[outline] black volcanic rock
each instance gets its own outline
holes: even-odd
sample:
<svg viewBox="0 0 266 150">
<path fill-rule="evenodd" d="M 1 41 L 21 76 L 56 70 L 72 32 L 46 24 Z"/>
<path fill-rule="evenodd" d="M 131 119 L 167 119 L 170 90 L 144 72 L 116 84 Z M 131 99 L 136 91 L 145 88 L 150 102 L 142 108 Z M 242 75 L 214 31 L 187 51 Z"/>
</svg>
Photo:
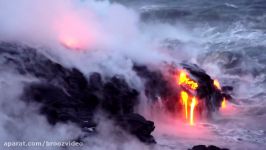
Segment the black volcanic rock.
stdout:
<svg viewBox="0 0 266 150">
<path fill-rule="evenodd" d="M 213 145 L 211 145 L 207 147 L 209 148 L 207 149 L 212 150 L 217 150 L 215 149 L 220 150 L 230 150 L 226 148 L 220 148 Z"/>
<path fill-rule="evenodd" d="M 155 128 L 154 123 L 151 121 L 147 121 L 145 118 L 138 114 L 133 113 L 125 115 L 121 116 L 120 116 L 116 119 L 118 119 L 118 124 L 126 130 L 135 135 L 142 141 L 148 143 L 155 143 L 155 140 L 151 134 Z"/>
<path fill-rule="evenodd" d="M 34 101 L 40 103 L 41 105 L 40 109 L 40 113 L 45 115 L 47 118 L 48 122 L 52 124 L 56 124 L 58 122 L 65 122 L 70 121 L 76 123 L 81 126 L 84 127 L 95 127 L 95 124 L 93 120 L 93 115 L 96 108 L 98 102 L 90 102 L 90 104 L 89 105 L 72 96 L 67 94 L 60 88 L 50 84 L 40 83 L 35 83 L 30 85 L 26 88 L 24 93 L 25 97 L 24 99 L 28 102 L 30 101 Z M 83 122 L 88 122 L 87 125 L 89 124 L 92 126 L 83 126 L 86 124 Z"/>
<path fill-rule="evenodd" d="M 164 100 L 163 102 L 168 111 L 173 112 L 175 112 L 177 108 L 175 107 L 178 106 L 177 103 L 176 98 L 177 100 L 179 95 L 178 92 L 179 92 L 175 85 L 173 85 L 173 81 L 170 80 L 172 79 L 166 79 L 166 77 L 158 70 L 151 70 L 146 66 L 139 65 L 135 65 L 134 64 L 133 69 L 143 80 L 145 87 L 145 94 L 148 99 L 152 102 L 156 102 L 160 98 Z"/>
<path fill-rule="evenodd" d="M 231 100 L 232 98 L 230 94 L 230 93 L 233 89 L 233 87 L 231 86 L 225 86 L 220 90 L 215 87 L 213 83 L 214 81 L 205 71 L 195 64 L 182 63 L 182 66 L 189 72 L 191 77 L 196 80 L 199 85 L 199 86 L 197 89 L 197 96 L 201 99 L 203 99 L 207 108 L 209 115 L 211 115 L 210 113 L 214 111 L 216 111 L 220 108 L 223 98 L 226 98 L 227 100 Z"/>
<path fill-rule="evenodd" d="M 139 94 L 137 90 L 130 88 L 124 79 L 120 77 L 116 76 L 114 77 L 112 77 L 108 82 L 104 84 L 103 88 L 103 92 L 102 95 L 104 95 L 104 99 L 105 99 L 102 104 L 103 109 L 107 111 L 109 113 L 115 115 L 121 115 L 126 114 L 133 113 L 133 109 L 134 107 L 138 102 L 138 96 Z"/>
<path fill-rule="evenodd" d="M 170 92 L 168 93 L 172 89 L 169 83 L 168 83 L 169 81 L 165 79 L 164 75 L 159 71 L 157 71 L 149 70 L 147 66 L 138 65 L 134 65 L 133 68 L 133 70 L 135 70 L 137 74 L 145 80 L 145 95 L 151 99 L 154 100 L 156 100 L 158 96 L 164 97 L 169 96 Z"/>
<path fill-rule="evenodd" d="M 133 108 L 139 103 L 139 92 L 129 86 L 123 77 L 119 76 L 115 76 L 111 77 L 105 76 L 105 82 L 103 82 L 102 75 L 98 73 L 91 73 L 88 78 L 76 68 L 68 68 L 54 61 L 36 49 L 23 45 L 8 43 L 0 43 L 0 57 L 4 60 L 0 62 L 2 66 L 8 66 L 9 69 L 23 75 L 31 76 L 38 79 L 38 82 L 29 83 L 24 89 L 23 100 L 27 103 L 38 103 L 40 106 L 40 113 L 46 116 L 49 123 L 53 125 L 59 122 L 73 122 L 82 128 L 86 132 L 94 132 L 97 127 L 97 123 L 94 118 L 94 117 L 98 110 L 105 112 L 108 117 L 113 118 L 115 122 L 128 132 L 134 135 L 143 142 L 151 143 L 155 141 L 151 134 L 154 129 L 154 123 L 135 113 Z"/>
<path fill-rule="evenodd" d="M 204 145 L 196 145 L 195 147 L 194 145 L 192 149 L 187 149 L 190 150 L 230 150 L 225 148 L 220 148 L 216 146 L 212 145 L 208 146 L 208 147 Z"/>
<path fill-rule="evenodd" d="M 216 111 L 220 106 L 223 99 L 223 93 L 214 86 L 213 81 L 209 75 L 202 69 L 196 65 L 195 64 L 191 64 L 183 63 L 182 65 L 184 68 L 185 69 L 189 71 L 190 75 L 191 76 L 196 80 L 199 85 L 199 86 L 197 89 L 197 95 L 200 99 L 204 99 L 205 100 L 205 104 L 207 108 L 208 111 L 209 109 L 209 112 Z"/>
<path fill-rule="evenodd" d="M 191 150 L 208 150 L 208 148 L 204 145 L 196 145 L 195 147 L 194 145 L 192 149 L 188 149 Z"/>
</svg>

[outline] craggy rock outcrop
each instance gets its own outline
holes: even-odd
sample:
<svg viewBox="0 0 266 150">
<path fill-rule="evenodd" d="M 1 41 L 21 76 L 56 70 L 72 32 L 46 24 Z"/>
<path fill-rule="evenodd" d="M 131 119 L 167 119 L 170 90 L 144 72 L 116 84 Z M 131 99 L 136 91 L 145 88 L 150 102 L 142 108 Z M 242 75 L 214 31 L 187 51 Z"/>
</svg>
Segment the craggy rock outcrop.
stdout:
<svg viewBox="0 0 266 150">
<path fill-rule="evenodd" d="M 155 102 L 159 99 L 162 99 L 165 106 L 168 111 L 172 112 L 176 112 L 177 109 L 179 109 L 178 105 L 179 93 L 181 89 L 177 84 L 176 77 L 178 73 L 177 71 L 178 69 L 174 66 L 169 65 L 165 67 L 169 69 L 165 69 L 164 74 L 158 70 L 151 70 L 145 66 L 139 65 L 135 65 L 133 69 L 135 70 L 140 77 L 144 80 L 145 86 L 145 93 L 148 98 Z M 217 89 L 214 84 L 214 80 L 203 70 L 195 64 L 181 63 L 181 68 L 186 70 L 191 78 L 198 83 L 198 87 L 196 90 L 196 96 L 204 102 L 204 109 L 203 111 L 207 112 L 207 116 L 211 117 L 212 112 L 216 111 L 220 108 L 223 98 L 226 98 L 227 100 L 231 100 L 230 92 L 234 89 L 230 86 L 220 87 L 223 89 Z"/>
<path fill-rule="evenodd" d="M 173 83 L 174 79 L 173 81 L 172 78 L 166 79 L 166 77 L 158 70 L 151 70 L 146 66 L 139 65 L 135 65 L 133 68 L 136 72 L 143 80 L 145 87 L 145 95 L 150 99 L 151 103 L 156 103 L 160 98 L 163 99 L 163 103 L 166 110 L 170 112 L 176 112 L 177 107 L 177 100 L 179 96 L 178 92 L 179 92 L 175 85 Z"/>
<path fill-rule="evenodd" d="M 1 65 L 6 66 L 21 74 L 31 76 L 38 79 L 41 81 L 28 84 L 25 88 L 23 99 L 26 103 L 36 103 L 40 104 L 40 113 L 46 116 L 49 123 L 53 125 L 59 122 L 65 122 L 69 121 L 75 123 L 79 126 L 86 132 L 95 132 L 97 129 L 97 123 L 94 119 L 94 116 L 97 111 L 103 111 L 108 117 L 112 119 L 125 130 L 134 135 L 140 140 L 149 143 L 154 143 L 155 141 L 151 133 L 155 127 L 153 122 L 147 120 L 140 115 L 134 112 L 134 107 L 138 104 L 139 98 L 139 92 L 129 86 L 122 76 L 104 77 L 106 82 L 103 82 L 103 76 L 98 73 L 92 73 L 88 79 L 78 69 L 65 67 L 58 63 L 53 61 L 40 53 L 36 49 L 21 45 L 6 43 L 0 43 L 0 49 Z"/>
<path fill-rule="evenodd" d="M 228 100 L 230 100 L 232 98 L 228 93 L 228 89 L 229 91 L 233 90 L 232 87 L 222 87 L 222 90 L 217 89 L 213 83 L 214 81 L 207 73 L 198 66 L 194 64 L 186 64 L 185 63 L 181 64 L 183 67 L 185 69 L 189 72 L 191 77 L 193 77 L 194 81 L 195 79 L 199 85 L 199 86 L 197 89 L 197 95 L 199 98 L 204 100 L 206 107 L 209 112 L 217 111 L 220 107 L 223 99 L 224 97 Z"/>
<path fill-rule="evenodd" d="M 152 137 L 150 133 L 155 129 L 154 123 L 151 121 L 146 120 L 145 118 L 138 114 L 136 114 L 132 113 L 127 115 L 123 115 L 119 117 L 118 116 L 118 121 L 119 125 L 123 127 L 124 129 L 128 131 L 134 135 L 136 135 L 140 140 L 145 142 L 148 143 L 154 143 L 155 141 L 153 137 Z"/>
</svg>

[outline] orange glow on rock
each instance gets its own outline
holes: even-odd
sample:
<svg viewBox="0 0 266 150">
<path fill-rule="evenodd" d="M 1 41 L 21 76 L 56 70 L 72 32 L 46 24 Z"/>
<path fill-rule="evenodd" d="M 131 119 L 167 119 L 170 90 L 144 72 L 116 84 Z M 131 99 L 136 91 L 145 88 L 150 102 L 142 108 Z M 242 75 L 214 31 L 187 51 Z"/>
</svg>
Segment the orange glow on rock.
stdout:
<svg viewBox="0 0 266 150">
<path fill-rule="evenodd" d="M 79 41 L 77 39 L 69 37 L 64 37 L 60 40 L 62 40 L 62 42 L 66 47 L 75 49 L 79 49 L 80 45 Z"/>
<path fill-rule="evenodd" d="M 214 85 L 217 89 L 221 90 L 221 87 L 219 82 L 216 78 L 213 82 Z"/>
<path fill-rule="evenodd" d="M 196 106 L 198 103 L 196 98 L 194 97 L 193 97 L 191 102 L 190 109 L 190 125 L 193 126 L 194 125 L 194 121 L 195 117 L 194 110 Z"/>
<path fill-rule="evenodd" d="M 54 29 L 58 39 L 61 44 L 66 47 L 70 49 L 85 49 L 92 45 L 95 41 L 95 31 L 97 28 L 96 26 L 92 26 L 92 24 L 85 19 L 87 18 L 83 18 L 83 16 L 78 13 L 70 11 L 59 16 L 57 20 L 55 20 L 54 25 Z"/>
<path fill-rule="evenodd" d="M 198 87 L 198 83 L 197 83 L 188 77 L 186 72 L 183 70 L 181 70 L 179 74 L 179 78 L 178 83 L 180 85 L 185 85 L 194 90 L 196 90 Z"/>
</svg>

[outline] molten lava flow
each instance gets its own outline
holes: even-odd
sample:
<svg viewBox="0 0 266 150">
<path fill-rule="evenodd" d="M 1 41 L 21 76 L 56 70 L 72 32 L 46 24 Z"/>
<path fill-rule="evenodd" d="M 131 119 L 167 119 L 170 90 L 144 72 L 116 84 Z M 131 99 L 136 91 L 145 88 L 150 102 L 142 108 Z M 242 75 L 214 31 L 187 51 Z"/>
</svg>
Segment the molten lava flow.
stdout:
<svg viewBox="0 0 266 150">
<path fill-rule="evenodd" d="M 214 86 L 218 89 L 221 90 L 221 87 L 219 82 L 217 82 L 219 81 L 215 79 L 213 82 Z M 223 109 L 226 108 L 226 98 L 223 98 L 221 105 L 222 110 Z"/>
<path fill-rule="evenodd" d="M 184 105 L 185 109 L 185 117 L 187 120 L 188 116 L 188 96 L 187 92 L 183 91 L 181 92 L 182 104 Z"/>
<path fill-rule="evenodd" d="M 220 84 L 216 78 L 213 82 L 214 86 L 218 89 L 221 90 L 221 88 Z"/>
<path fill-rule="evenodd" d="M 194 116 L 194 110 L 197 104 L 198 103 L 196 98 L 194 97 L 193 96 L 190 108 L 190 125 L 194 125 L 194 118 L 195 114 Z"/>
<path fill-rule="evenodd" d="M 223 98 L 221 105 L 222 110 L 223 109 L 226 108 L 226 98 Z"/>
<path fill-rule="evenodd" d="M 198 83 L 195 82 L 189 78 L 187 76 L 186 72 L 183 70 L 181 70 L 179 76 L 178 84 L 181 85 L 185 85 L 194 90 L 196 90 L 198 87 Z"/>
<path fill-rule="evenodd" d="M 196 97 L 192 96 L 192 95 L 185 91 L 181 91 L 180 96 L 181 94 L 181 103 L 183 106 L 183 110 L 186 110 L 184 111 L 185 119 L 188 120 L 189 118 L 189 123 L 190 125 L 194 125 L 194 120 L 195 116 L 194 111 L 197 104 L 198 103 Z M 183 70 L 182 69 L 179 73 L 178 80 L 178 85 L 182 86 L 186 88 L 188 88 L 193 91 L 195 91 L 198 87 L 199 86 L 198 83 L 189 78 L 189 77 L 185 71 Z M 190 110 L 189 112 L 189 108 L 190 106 Z"/>
<path fill-rule="evenodd" d="M 202 103 L 199 104 L 199 102 L 195 94 L 196 94 L 196 90 L 199 88 L 199 84 L 192 79 L 190 77 L 185 70 L 180 70 L 177 77 L 177 84 L 183 89 L 185 89 L 180 92 L 180 102 L 183 108 L 182 111 L 184 111 L 184 117 L 189 123 L 189 125 L 193 126 L 195 123 L 195 118 L 196 114 L 195 113 L 195 109 L 196 109 L 198 104 L 200 105 L 202 105 Z M 218 89 L 220 92 L 222 89 L 220 83 L 216 80 L 217 79 L 213 80 L 213 84 L 217 90 Z M 227 102 L 227 101 L 225 97 L 224 96 L 221 104 L 221 108 L 223 109 L 226 108 Z"/>
</svg>

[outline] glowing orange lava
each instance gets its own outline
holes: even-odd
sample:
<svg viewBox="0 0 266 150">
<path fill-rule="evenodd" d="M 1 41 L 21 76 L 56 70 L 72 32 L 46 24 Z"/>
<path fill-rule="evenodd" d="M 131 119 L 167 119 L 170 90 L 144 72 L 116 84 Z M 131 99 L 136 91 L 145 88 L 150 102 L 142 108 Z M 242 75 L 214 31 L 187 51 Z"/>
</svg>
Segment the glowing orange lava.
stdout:
<svg viewBox="0 0 266 150">
<path fill-rule="evenodd" d="M 216 78 L 213 82 L 214 86 L 218 89 L 221 90 L 221 88 L 220 84 Z"/>
<path fill-rule="evenodd" d="M 194 114 L 196 106 L 198 103 L 196 97 L 192 96 L 187 92 L 185 91 L 181 91 L 180 95 L 181 97 L 181 103 L 183 107 L 185 119 L 188 120 L 189 118 L 189 123 L 191 126 L 195 124 L 194 123 L 195 114 Z M 183 70 L 182 69 L 179 73 L 178 80 L 178 85 L 180 85 L 190 89 L 191 90 L 195 91 L 198 87 L 199 86 L 198 83 L 189 78 L 189 77 L 185 71 Z M 190 108 L 190 112 L 189 110 Z"/>
<path fill-rule="evenodd" d="M 185 109 L 185 117 L 187 120 L 188 116 L 188 96 L 187 92 L 183 91 L 181 92 L 182 104 L 184 105 Z"/>
<path fill-rule="evenodd" d="M 195 114 L 194 116 L 194 110 L 196 106 L 198 103 L 196 98 L 194 97 L 193 96 L 190 108 L 190 125 L 193 126 L 194 124 L 194 118 Z"/>
<path fill-rule="evenodd" d="M 226 108 L 226 98 L 223 98 L 223 100 L 221 104 L 221 107 L 222 109 Z"/>
<path fill-rule="evenodd" d="M 180 92 L 180 102 L 182 106 L 182 110 L 184 113 L 184 117 L 191 127 L 195 125 L 195 121 L 196 115 L 195 110 L 197 109 L 197 105 L 199 105 L 199 102 L 195 94 L 195 91 L 198 89 L 199 85 L 199 84 L 189 77 L 189 76 L 185 70 L 180 70 L 177 77 L 177 84 L 183 89 L 185 89 Z M 221 90 L 222 89 L 220 84 L 217 79 L 213 80 L 213 85 L 219 90 Z M 222 109 L 226 108 L 227 102 L 226 98 L 224 97 L 221 104 L 221 109 Z"/>
<path fill-rule="evenodd" d="M 194 112 L 195 108 L 198 103 L 197 99 L 195 98 L 197 97 L 192 97 L 192 98 L 189 96 L 187 92 L 183 91 L 181 91 L 181 102 L 184 107 L 185 117 L 186 121 L 188 118 L 189 120 L 189 123 L 192 127 L 194 124 L 194 120 L 195 116 Z M 188 107 L 190 106 L 189 118 L 188 117 L 188 110 L 189 108 Z"/>
<path fill-rule="evenodd" d="M 194 81 L 187 77 L 187 73 L 183 70 L 181 70 L 179 76 L 178 84 L 181 85 L 186 85 L 192 89 L 195 90 L 198 88 L 198 83 L 194 82 Z"/>
<path fill-rule="evenodd" d="M 214 86 L 218 89 L 221 90 L 221 87 L 219 82 L 216 78 L 213 82 Z M 226 98 L 223 98 L 221 105 L 222 110 L 223 109 L 226 108 Z"/>
</svg>

